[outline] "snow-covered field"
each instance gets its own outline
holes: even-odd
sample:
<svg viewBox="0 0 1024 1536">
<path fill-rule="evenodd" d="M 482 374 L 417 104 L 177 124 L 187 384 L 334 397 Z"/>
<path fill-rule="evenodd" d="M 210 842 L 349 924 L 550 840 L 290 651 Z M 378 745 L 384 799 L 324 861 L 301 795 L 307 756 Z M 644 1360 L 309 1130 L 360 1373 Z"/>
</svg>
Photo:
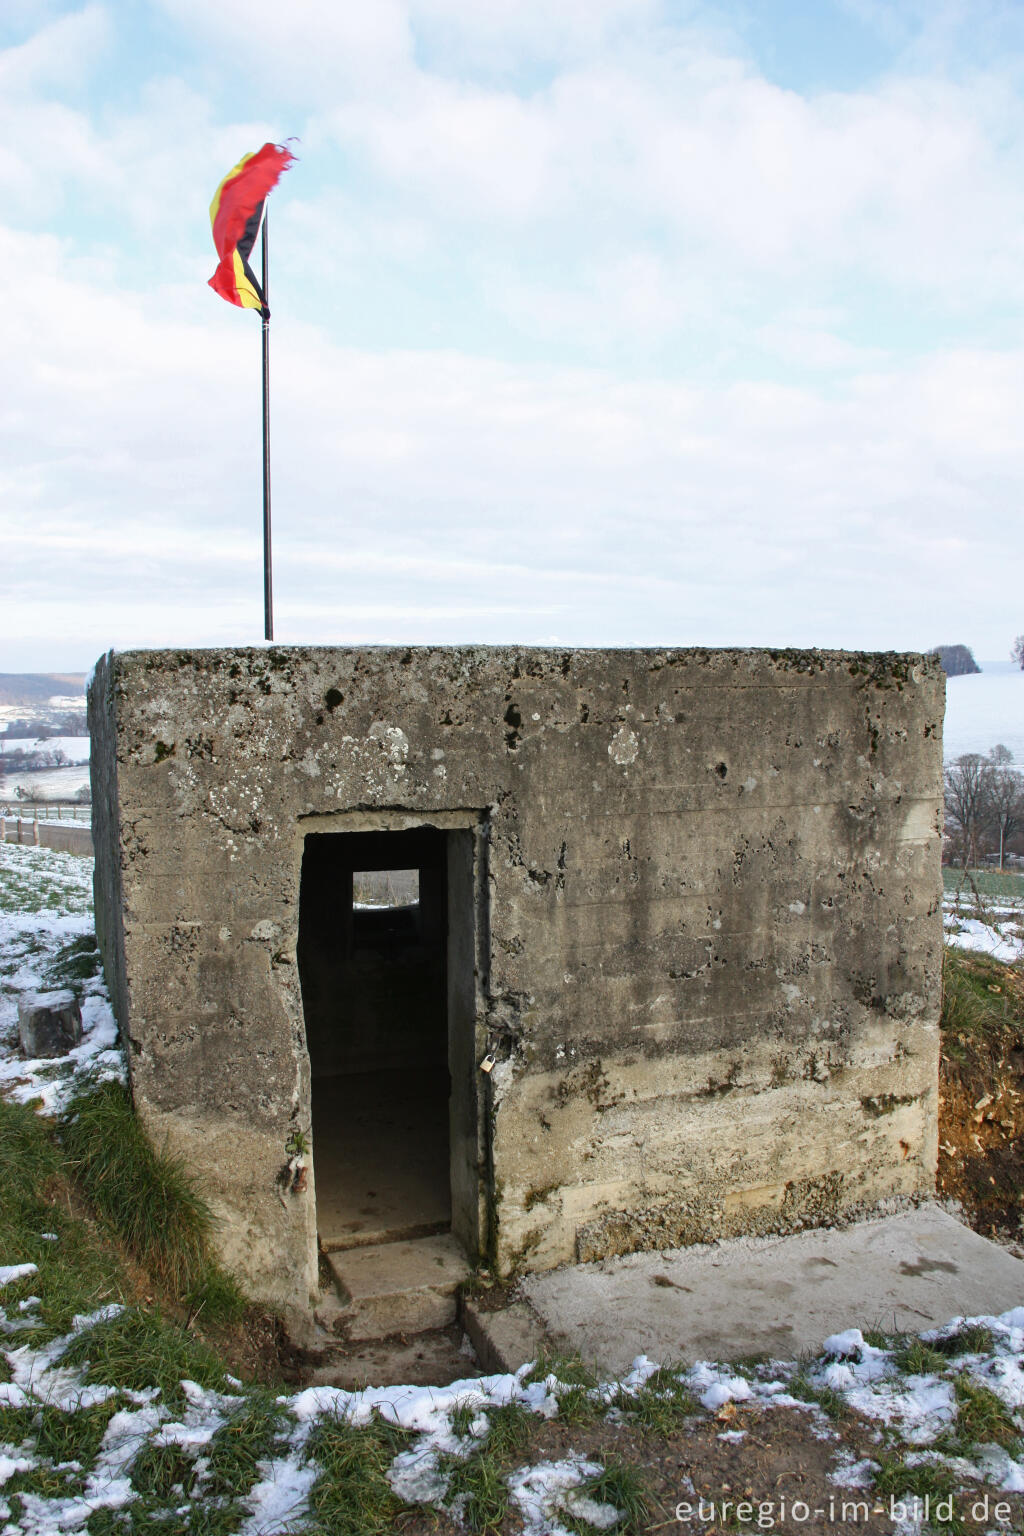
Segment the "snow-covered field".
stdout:
<svg viewBox="0 0 1024 1536">
<path fill-rule="evenodd" d="M 90 753 L 90 738 L 87 734 L 78 736 L 56 736 L 33 739 L 14 738 L 6 741 L 5 749 L 8 753 L 20 749 L 26 753 L 62 753 L 70 764 L 88 764 Z"/>
<path fill-rule="evenodd" d="M 982 673 L 947 679 L 946 713 L 944 727 L 944 757 L 948 763 L 963 754 L 975 752 L 986 755 L 999 742 L 1013 751 L 1016 766 L 1024 769 L 1024 671 L 1010 662 L 980 662 Z"/>
<path fill-rule="evenodd" d="M 941 1469 L 961 1487 L 985 1485 L 1012 1494 L 1024 1492 L 1024 1461 L 996 1443 L 965 1445 L 954 1440 L 965 1397 L 982 1389 L 1024 1429 L 1024 1310 L 1023 1306 L 998 1317 L 959 1319 L 923 1337 L 932 1348 L 908 1360 L 905 1345 L 872 1346 L 855 1327 L 832 1337 L 812 1362 L 772 1361 L 741 1368 L 706 1362 L 667 1373 L 641 1355 L 623 1379 L 583 1388 L 549 1372 L 519 1371 L 431 1386 L 391 1386 L 352 1392 L 323 1385 L 283 1395 L 268 1409 L 279 1423 L 270 1450 L 253 1464 L 236 1499 L 238 1532 L 258 1536 L 301 1530 L 315 1484 L 326 1473 L 316 1460 L 316 1428 L 334 1420 L 358 1427 L 378 1417 L 409 1432 L 409 1440 L 390 1462 L 387 1479 L 399 1499 L 461 1514 L 466 1495 L 452 1493 L 453 1468 L 485 1447 L 494 1412 L 512 1403 L 537 1418 L 557 1418 L 563 1398 L 584 1396 L 608 1425 L 627 1423 L 644 1393 L 689 1393 L 695 1414 L 721 1416 L 730 1403 L 767 1416 L 783 1408 L 806 1416 L 816 1438 L 829 1444 L 832 1481 L 838 1489 L 870 1489 L 884 1459 L 898 1453 L 910 1465 Z M 231 1377 L 224 1392 L 183 1380 L 174 1392 L 87 1379 L 79 1341 L 117 1326 L 124 1309 L 113 1302 L 75 1317 L 69 1331 L 58 1333 L 43 1320 L 40 1269 L 14 1253 L 0 1269 L 0 1398 L 0 1520 L 4 1536 L 83 1531 L 95 1511 L 120 1511 L 127 1521 L 141 1494 L 132 1477 L 141 1456 L 171 1449 L 191 1466 L 191 1492 L 172 1488 L 165 1511 L 147 1512 L 146 1530 L 191 1512 L 192 1529 L 208 1529 L 198 1517 L 225 1513 L 225 1496 L 211 1490 L 210 1463 L 234 1425 L 259 1400 Z M 84 1073 L 120 1074 L 121 1063 L 106 991 L 96 971 L 80 980 L 88 1032 L 67 1063 L 21 1061 L 16 1046 L 17 995 L 49 985 L 49 973 L 74 942 L 79 960 L 92 955 L 91 861 L 43 849 L 0 845 L 0 1092 L 53 1112 Z M 557 1460 L 524 1461 L 506 1474 L 507 1496 L 526 1536 L 568 1536 L 582 1525 L 605 1531 L 620 1523 L 620 1511 L 586 1491 L 601 1466 L 574 1453 Z M 86 1459 L 61 1461 L 43 1448 L 41 1426 L 45 1415 L 105 1415 L 101 1436 Z M 847 1405 L 868 1421 L 877 1455 L 854 1455 L 818 1403 L 826 1398 Z M 728 1427 L 720 1437 L 742 1441 L 749 1429 Z M 19 1428 L 4 1436 L 4 1408 Z"/>
<path fill-rule="evenodd" d="M 978 897 L 970 885 L 964 882 L 959 892 L 947 890 L 943 899 L 943 915 L 945 942 L 952 947 L 983 953 L 1005 964 L 1024 962 L 1024 880 L 1021 880 L 1022 894 L 1018 897 Z"/>
<path fill-rule="evenodd" d="M 8 772 L 0 786 L 0 800 L 10 804 L 14 803 L 15 790 L 20 787 L 28 797 L 52 800 L 72 800 L 80 788 L 89 784 L 89 769 L 88 764 L 28 772 L 18 771 Z"/>
<path fill-rule="evenodd" d="M 0 1091 L 22 1103 L 38 1098 L 48 1113 L 58 1113 L 82 1071 L 99 1076 L 122 1075 L 122 1061 L 116 1046 L 116 1028 L 96 953 L 92 909 L 92 860 L 43 848 L 4 844 L 0 846 Z M 51 970 L 72 943 L 80 957 L 94 955 L 93 974 L 80 983 L 84 1040 L 63 1061 L 22 1059 L 19 1053 L 17 1035 L 17 1005 L 19 996 L 31 991 L 48 991 L 63 983 L 51 976 Z"/>
</svg>

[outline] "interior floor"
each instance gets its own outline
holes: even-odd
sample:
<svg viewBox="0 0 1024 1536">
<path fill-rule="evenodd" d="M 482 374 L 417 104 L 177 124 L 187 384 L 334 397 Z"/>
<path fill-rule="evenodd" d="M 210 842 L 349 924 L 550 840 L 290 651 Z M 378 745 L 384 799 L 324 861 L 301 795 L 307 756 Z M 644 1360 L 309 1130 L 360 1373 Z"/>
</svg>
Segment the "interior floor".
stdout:
<svg viewBox="0 0 1024 1536">
<path fill-rule="evenodd" d="M 448 1107 L 449 1081 L 447 1069 L 430 1071 L 419 1067 L 409 1072 L 397 1069 L 314 1078 L 312 1085 L 315 1175 L 318 1229 L 321 1246 L 328 1251 L 423 1236 L 448 1229 L 451 1222 Z"/>
</svg>

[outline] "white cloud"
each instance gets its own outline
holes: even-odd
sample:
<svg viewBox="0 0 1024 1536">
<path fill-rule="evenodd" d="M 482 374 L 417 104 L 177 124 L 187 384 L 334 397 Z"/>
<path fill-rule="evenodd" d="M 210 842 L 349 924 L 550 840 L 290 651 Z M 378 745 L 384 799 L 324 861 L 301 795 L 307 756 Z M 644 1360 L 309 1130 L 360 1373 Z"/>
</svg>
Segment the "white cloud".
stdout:
<svg viewBox="0 0 1024 1536">
<path fill-rule="evenodd" d="M 413 44 L 406 6 L 399 0 L 373 0 L 365 4 L 340 3 L 336 0 L 292 0 L 286 5 L 272 0 L 152 0 L 191 37 L 221 50 L 234 68 L 240 67 L 274 98 L 298 102 L 307 110 L 309 102 L 332 102 L 354 90 L 372 94 L 381 89 L 392 92 L 412 59 Z"/>
<path fill-rule="evenodd" d="M 995 568 L 1006 574 L 1005 484 L 1021 482 L 1024 457 L 1013 404 L 1024 389 L 1024 352 L 953 354 L 857 377 L 832 397 L 764 382 L 705 387 L 665 380 L 622 380 L 605 371 L 514 365 L 456 354 L 370 354 L 336 346 L 312 329 L 289 325 L 275 339 L 275 467 L 279 636 L 286 640 L 539 639 L 556 631 L 567 643 L 819 643 L 882 645 L 928 644 L 948 592 L 980 606 Z M 27 654 L 87 658 L 110 644 L 251 640 L 259 631 L 259 498 L 256 328 L 225 308 L 222 323 L 194 324 L 173 290 L 157 305 L 97 290 L 58 243 L 6 234 L 0 256 L 25 297 L 13 346 L 0 360 L 9 563 L 4 609 Z M 968 527 L 976 560 L 968 569 L 955 542 Z M 89 594 L 85 605 L 49 599 L 53 590 Z"/>
<path fill-rule="evenodd" d="M 1024 476 L 1017 407 L 1024 384 L 1024 338 L 1007 323 L 996 351 L 981 324 L 1020 302 L 1024 205 L 1018 170 L 1024 126 L 1013 76 L 992 66 L 966 78 L 893 72 L 868 89 L 802 95 L 769 82 L 704 22 L 670 29 L 653 0 L 570 0 L 551 17 L 537 1 L 408 0 L 362 6 L 154 0 L 198 48 L 202 68 L 157 61 L 118 100 L 89 103 L 80 82 L 105 71 L 118 11 L 86 6 L 0 58 L 15 83 L 0 110 L 0 186 L 9 227 L 0 229 L 0 259 L 10 293 L 0 365 L 0 498 L 10 667 L 82 664 L 110 644 L 247 642 L 260 633 L 258 325 L 210 296 L 206 203 L 224 169 L 309 101 L 301 155 L 275 207 L 274 466 L 279 634 L 295 641 L 453 640 L 919 645 L 948 630 L 954 612 L 978 654 L 1002 652 L 1022 559 L 1009 532 Z M 445 349 L 371 344 L 392 300 L 380 273 L 395 274 L 414 323 L 468 339 Z M 233 119 L 209 87 L 233 62 L 267 120 Z M 890 336 L 871 309 L 915 320 L 924 341 Z M 59 221 L 64 199 L 92 212 L 91 238 Z M 926 332 L 936 308 L 967 338 L 955 344 Z"/>
</svg>

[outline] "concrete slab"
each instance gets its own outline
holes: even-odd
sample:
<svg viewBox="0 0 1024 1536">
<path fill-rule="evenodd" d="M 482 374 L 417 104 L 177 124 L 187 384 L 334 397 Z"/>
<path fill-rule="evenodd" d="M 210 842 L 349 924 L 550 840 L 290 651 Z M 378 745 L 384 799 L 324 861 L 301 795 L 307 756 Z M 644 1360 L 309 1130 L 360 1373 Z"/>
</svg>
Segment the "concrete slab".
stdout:
<svg viewBox="0 0 1024 1536">
<path fill-rule="evenodd" d="M 380 1339 L 395 1333 L 413 1334 L 449 1326 L 456 1320 L 458 1287 L 471 1273 L 464 1254 L 450 1234 L 414 1240 L 350 1249 L 328 1255 L 328 1264 L 346 1307 L 341 1315 L 351 1339 Z"/>
<path fill-rule="evenodd" d="M 340 1347 L 336 1340 L 326 1341 L 325 1360 L 302 1373 L 300 1386 L 335 1386 L 350 1390 L 391 1385 L 429 1385 L 480 1376 L 482 1370 L 461 1327 L 456 1324 L 444 1329 L 418 1333 L 410 1337 L 394 1336 L 386 1340 L 355 1341 Z"/>
<path fill-rule="evenodd" d="M 394 1070 L 312 1080 L 312 1114 L 318 1234 L 321 1247 L 325 1252 L 419 1238 L 450 1228 L 451 1214 L 448 1128 L 448 1068 L 441 1072 Z"/>
<path fill-rule="evenodd" d="M 663 1362 L 740 1358 L 751 1354 L 787 1357 L 817 1352 L 826 1336 L 850 1326 L 916 1331 L 941 1324 L 958 1314 L 999 1313 L 1024 1302 L 1024 1263 L 934 1206 L 925 1207 L 836 1230 L 818 1229 L 779 1239 L 744 1239 L 665 1252 L 639 1254 L 529 1277 L 522 1287 L 558 1348 L 575 1350 L 607 1372 L 621 1372 L 639 1352 Z"/>
<path fill-rule="evenodd" d="M 462 1321 L 477 1357 L 485 1371 L 497 1373 L 514 1371 L 524 1364 L 535 1359 L 551 1345 L 540 1317 L 526 1300 L 520 1300 L 494 1311 L 487 1311 L 470 1298 L 464 1302 Z"/>
</svg>

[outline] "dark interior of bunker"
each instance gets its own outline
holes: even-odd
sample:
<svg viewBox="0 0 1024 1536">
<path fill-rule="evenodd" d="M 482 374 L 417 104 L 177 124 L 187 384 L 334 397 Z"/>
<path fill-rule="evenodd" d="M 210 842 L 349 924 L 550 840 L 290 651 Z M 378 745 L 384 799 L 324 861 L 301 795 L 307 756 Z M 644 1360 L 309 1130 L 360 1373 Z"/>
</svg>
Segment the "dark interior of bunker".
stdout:
<svg viewBox="0 0 1024 1536">
<path fill-rule="evenodd" d="M 445 1230 L 450 1226 L 448 1006 L 448 905 L 445 833 L 430 827 L 408 831 L 309 833 L 305 838 L 301 872 L 298 959 L 312 1080 L 312 1133 L 319 1241 L 325 1251 L 408 1238 Z"/>
</svg>

